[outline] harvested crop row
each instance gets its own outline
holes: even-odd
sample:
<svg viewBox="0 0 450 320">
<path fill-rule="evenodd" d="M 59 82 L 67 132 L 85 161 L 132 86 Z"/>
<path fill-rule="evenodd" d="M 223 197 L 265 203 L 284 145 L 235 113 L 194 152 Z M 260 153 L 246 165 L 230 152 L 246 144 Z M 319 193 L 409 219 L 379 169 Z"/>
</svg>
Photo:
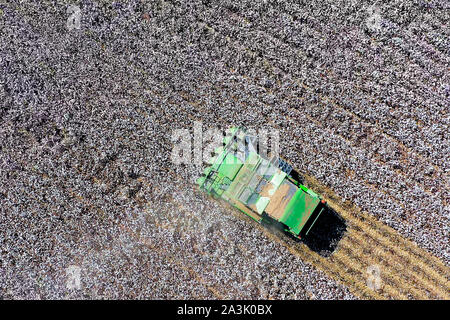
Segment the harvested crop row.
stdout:
<svg viewBox="0 0 450 320">
<path fill-rule="evenodd" d="M 349 221 L 350 227 L 355 231 L 348 231 L 360 239 L 359 243 L 363 243 L 372 241 L 392 254 L 399 257 L 403 263 L 406 263 L 410 270 L 418 271 L 425 280 L 429 279 L 434 287 L 441 294 L 448 295 L 450 284 L 447 278 L 449 271 L 448 267 L 441 261 L 420 248 L 415 244 L 403 238 L 394 230 L 362 212 L 354 206 L 345 205 L 332 190 L 326 187 L 309 175 L 305 175 L 306 180 L 308 185 L 322 194 L 327 200 L 343 217 Z"/>
<path fill-rule="evenodd" d="M 406 299 L 409 297 L 416 299 L 427 299 L 439 297 L 436 293 L 435 287 L 431 287 L 432 296 L 430 293 L 430 285 L 420 280 L 423 280 L 411 271 L 408 275 L 404 271 L 403 266 L 396 261 L 398 257 L 387 255 L 388 249 L 378 246 L 371 246 L 370 242 L 356 234 L 355 229 L 350 228 L 345 238 L 343 238 L 339 244 L 339 248 L 355 259 L 361 260 L 366 263 L 366 270 L 371 266 L 381 267 L 380 277 L 383 281 L 389 283 L 394 288 L 395 292 L 394 297 L 401 297 L 401 299 Z M 417 286 L 413 281 L 417 281 L 421 283 Z M 337 254 L 341 253 L 338 250 Z"/>
</svg>

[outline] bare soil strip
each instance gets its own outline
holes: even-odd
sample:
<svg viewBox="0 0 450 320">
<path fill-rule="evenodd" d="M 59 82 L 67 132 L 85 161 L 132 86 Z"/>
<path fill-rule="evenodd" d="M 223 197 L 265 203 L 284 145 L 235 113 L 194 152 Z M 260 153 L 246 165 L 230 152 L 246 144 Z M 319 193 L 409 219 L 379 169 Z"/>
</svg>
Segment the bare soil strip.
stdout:
<svg viewBox="0 0 450 320">
<path fill-rule="evenodd" d="M 346 237 L 350 237 L 353 242 L 361 246 L 362 251 L 353 252 L 361 261 L 373 260 L 378 261 L 385 266 L 382 271 L 389 276 L 397 274 L 394 278 L 399 282 L 400 288 L 406 289 L 414 296 L 413 292 L 420 293 L 418 298 L 430 298 L 434 296 L 441 299 L 449 299 L 450 285 L 448 278 L 450 271 L 448 267 L 440 260 L 400 235 L 393 229 L 377 220 L 366 213 L 361 212 L 356 206 L 342 203 L 333 191 L 321 184 L 313 177 L 305 175 L 305 179 L 309 187 L 322 194 L 332 208 L 336 210 L 348 223 L 348 230 L 346 236 L 341 241 L 341 246 L 349 246 Z M 409 281 L 401 281 L 401 277 L 406 277 Z M 371 253 L 365 255 L 364 250 Z M 431 293 L 431 296 L 426 293 Z"/>
</svg>

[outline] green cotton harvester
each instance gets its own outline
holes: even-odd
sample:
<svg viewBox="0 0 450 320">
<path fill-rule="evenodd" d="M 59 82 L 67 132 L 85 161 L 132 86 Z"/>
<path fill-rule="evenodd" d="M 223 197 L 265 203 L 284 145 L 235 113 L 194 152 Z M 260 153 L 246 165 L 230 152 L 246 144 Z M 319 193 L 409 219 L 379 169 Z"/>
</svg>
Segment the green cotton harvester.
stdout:
<svg viewBox="0 0 450 320">
<path fill-rule="evenodd" d="M 217 154 L 211 166 L 205 169 L 203 176 L 197 180 L 200 188 L 214 197 L 225 200 L 238 209 L 258 222 L 279 223 L 285 231 L 298 238 L 305 237 L 326 207 L 326 203 L 320 196 L 301 184 L 300 175 L 286 162 L 276 156 L 270 157 L 264 157 L 257 152 L 256 143 L 256 137 L 248 135 L 242 128 L 233 128 L 228 135 L 223 138 L 223 147 L 215 149 Z"/>
</svg>

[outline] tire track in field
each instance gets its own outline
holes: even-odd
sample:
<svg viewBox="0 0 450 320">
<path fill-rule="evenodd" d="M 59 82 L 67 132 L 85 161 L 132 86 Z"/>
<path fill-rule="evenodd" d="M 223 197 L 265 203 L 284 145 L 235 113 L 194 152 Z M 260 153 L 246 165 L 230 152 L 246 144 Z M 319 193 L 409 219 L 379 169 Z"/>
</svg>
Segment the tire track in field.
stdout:
<svg viewBox="0 0 450 320">
<path fill-rule="evenodd" d="M 355 260 L 361 262 L 360 272 L 364 271 L 364 275 L 368 276 L 368 268 L 372 266 L 379 266 L 379 264 L 385 265 L 389 268 L 385 260 L 378 260 L 372 256 L 368 255 L 365 253 L 368 248 L 363 244 L 355 243 L 350 230 L 350 231 L 345 234 L 344 238 L 340 240 L 335 256 L 348 256 L 352 257 L 351 264 L 353 264 Z M 383 272 L 379 275 L 382 280 L 382 290 L 387 292 L 395 299 L 408 299 L 407 295 L 401 287 L 399 286 L 403 281 L 395 274 Z M 416 298 L 420 298 L 421 294 L 418 290 L 414 290 L 413 296 Z M 389 285 L 390 291 L 386 290 L 386 285 Z M 361 257 L 365 257 L 367 258 L 361 261 Z M 376 251 L 380 251 L 378 247 Z"/>
<path fill-rule="evenodd" d="M 403 272 L 402 267 L 395 259 L 395 257 L 388 257 L 385 255 L 386 249 L 382 247 L 373 247 L 358 238 L 355 234 L 354 229 L 350 229 L 343 239 L 339 242 L 337 254 L 339 254 L 344 251 L 365 263 L 365 270 L 372 266 L 376 266 L 381 267 L 381 272 L 380 276 L 384 283 L 389 283 L 393 287 L 397 294 L 402 296 L 405 299 L 412 297 L 415 299 L 423 299 L 436 298 L 438 295 L 430 296 L 429 290 L 423 287 L 407 286 L 408 281 L 412 276 L 406 277 Z"/>
<path fill-rule="evenodd" d="M 397 256 L 391 252 L 389 248 L 384 248 L 373 239 L 365 236 L 365 234 L 356 228 L 352 228 L 344 239 L 339 244 L 341 248 L 344 247 L 349 250 L 359 250 L 358 255 L 361 256 L 367 256 L 367 260 L 371 260 L 372 265 L 379 263 L 388 268 L 391 268 L 396 273 L 391 273 L 389 274 L 383 273 L 387 278 L 393 278 L 395 282 L 400 283 L 407 281 L 412 281 L 408 291 L 413 291 L 415 297 L 421 299 L 430 298 L 430 294 L 434 298 L 443 299 L 447 294 L 447 292 L 439 286 L 441 284 L 435 282 L 435 279 L 430 279 L 429 275 L 425 273 L 420 269 L 414 270 L 408 267 L 409 263 L 403 257 Z M 422 271 L 416 273 L 412 271 Z"/>
</svg>

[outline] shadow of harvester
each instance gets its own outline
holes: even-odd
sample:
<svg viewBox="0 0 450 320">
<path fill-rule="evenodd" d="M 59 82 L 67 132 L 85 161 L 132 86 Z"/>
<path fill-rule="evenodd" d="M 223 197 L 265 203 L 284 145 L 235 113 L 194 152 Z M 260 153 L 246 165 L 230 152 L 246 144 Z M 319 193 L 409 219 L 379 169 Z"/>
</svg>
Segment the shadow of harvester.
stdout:
<svg viewBox="0 0 450 320">
<path fill-rule="evenodd" d="M 328 206 L 325 206 L 324 212 L 319 217 L 307 235 L 303 237 L 301 241 L 307 245 L 311 250 L 322 256 L 327 257 L 333 253 L 342 237 L 347 229 L 345 221 L 337 212 Z"/>
</svg>

